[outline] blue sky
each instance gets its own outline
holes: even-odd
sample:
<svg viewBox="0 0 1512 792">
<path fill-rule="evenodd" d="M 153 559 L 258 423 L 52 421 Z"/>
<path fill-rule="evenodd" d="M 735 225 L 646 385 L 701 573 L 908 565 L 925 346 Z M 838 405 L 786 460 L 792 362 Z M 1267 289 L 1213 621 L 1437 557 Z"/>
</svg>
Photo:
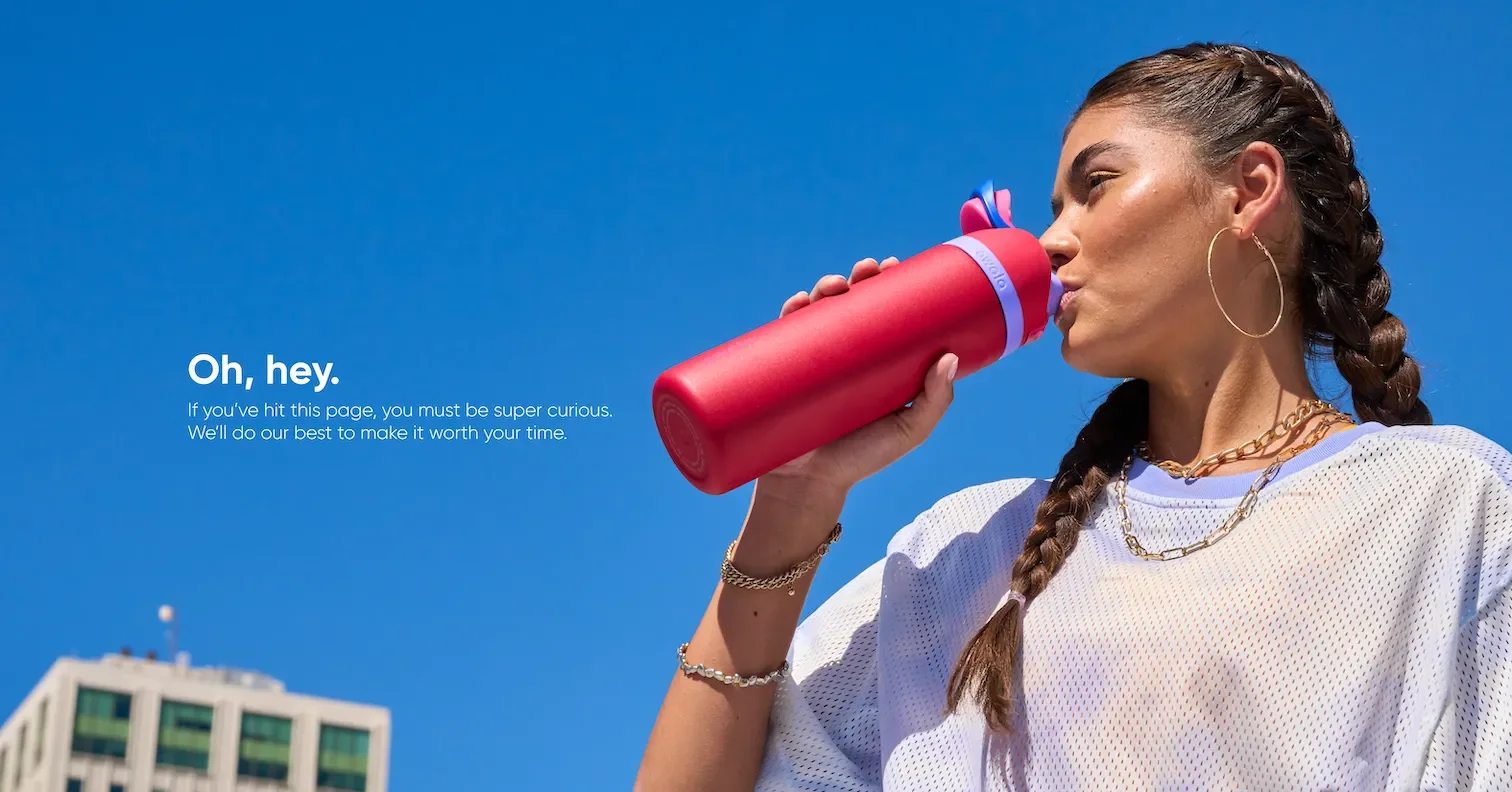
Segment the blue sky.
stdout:
<svg viewBox="0 0 1512 792">
<path fill-rule="evenodd" d="M 214 7 L 90 8 L 53 2 L 0 14 L 0 65 L 8 75 L 0 108 L 0 410 L 7 422 L 0 447 L 0 635 L 0 709 L 10 710 L 57 656 L 164 647 L 156 606 L 174 603 L 196 663 L 260 668 L 303 692 L 384 704 L 394 711 L 392 789 L 626 789 L 682 643 L 714 590 L 719 557 L 743 519 L 750 488 L 713 498 L 691 488 L 665 458 L 650 418 L 649 389 L 659 371 L 772 318 L 787 295 L 865 256 L 910 255 L 954 235 L 960 201 L 985 177 L 1015 191 L 1015 223 L 1042 231 L 1062 125 L 1087 86 L 1123 60 L 1194 40 L 1234 40 L 1291 54 L 1325 84 L 1354 135 L 1387 240 L 1386 261 L 1436 417 L 1511 444 L 1504 302 L 1512 281 L 1497 231 L 1508 215 L 1502 54 L 1512 18 L 1492 4 L 1372 4 L 1368 7 L 1092 1 L 1058 11 L 1049 4 L 830 4 L 732 8 L 722 4 L 478 4 L 472 7 L 266 4 L 245 15 Z M 956 405 L 929 444 L 855 490 L 844 515 L 846 535 L 819 573 L 811 606 L 873 561 L 896 530 L 942 495 L 982 480 L 1049 473 L 1109 383 L 1070 371 L 1048 338 L 959 383 Z M 608 404 L 612 419 L 566 423 L 567 439 L 526 444 L 213 443 L 186 438 L 188 402 Z M 230 388 L 192 384 L 186 365 L 195 354 L 228 355 L 260 377 L 265 356 L 333 365 L 339 385 Z"/>
</svg>

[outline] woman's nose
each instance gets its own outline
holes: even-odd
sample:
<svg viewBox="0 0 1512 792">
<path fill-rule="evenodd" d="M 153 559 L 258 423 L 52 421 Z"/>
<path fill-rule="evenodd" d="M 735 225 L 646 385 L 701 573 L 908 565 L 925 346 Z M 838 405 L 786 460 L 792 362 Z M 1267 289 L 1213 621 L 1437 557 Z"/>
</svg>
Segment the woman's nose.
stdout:
<svg viewBox="0 0 1512 792">
<path fill-rule="evenodd" d="M 1053 270 L 1058 270 L 1076 256 L 1079 246 L 1073 234 L 1058 225 L 1052 225 L 1040 238 L 1040 242 L 1050 259 Z"/>
</svg>

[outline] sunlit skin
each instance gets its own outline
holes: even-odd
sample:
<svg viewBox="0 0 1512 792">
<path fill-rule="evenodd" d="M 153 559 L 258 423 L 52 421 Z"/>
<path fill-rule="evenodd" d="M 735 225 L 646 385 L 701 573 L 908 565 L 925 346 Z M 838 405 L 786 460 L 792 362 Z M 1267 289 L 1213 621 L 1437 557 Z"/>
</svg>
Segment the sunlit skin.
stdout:
<svg viewBox="0 0 1512 792">
<path fill-rule="evenodd" d="M 1250 441 L 1316 393 L 1309 383 L 1293 281 L 1299 225 L 1281 154 L 1270 143 L 1254 142 L 1219 172 L 1213 173 L 1198 159 L 1192 138 L 1159 125 L 1134 108 L 1111 106 L 1089 108 L 1066 132 L 1051 198 L 1054 221 L 1040 238 L 1068 291 L 1057 320 L 1065 360 L 1074 368 L 1104 377 L 1146 379 L 1151 387 L 1149 445 L 1156 456 L 1188 463 Z M 940 417 L 954 390 L 940 381 L 950 364 L 948 355 L 926 381 L 923 417 L 911 409 L 780 468 L 775 474 L 842 481 L 841 487 L 879 471 L 904 448 L 916 446 Z M 857 262 L 848 277 L 829 274 L 782 305 L 782 315 L 834 295 L 896 263 L 892 258 Z M 1281 273 L 1287 296 L 1281 323 L 1263 339 L 1248 338 L 1227 322 L 1214 299 L 1214 289 L 1237 326 L 1257 335 L 1271 329 L 1282 306 L 1275 270 Z M 1266 467 L 1288 442 L 1262 454 L 1225 465 L 1224 474 L 1237 474 Z M 1276 269 L 1253 240 L 1257 234 L 1276 261 Z M 1208 244 L 1212 243 L 1212 285 L 1207 276 Z"/>
<path fill-rule="evenodd" d="M 1219 174 L 1208 173 L 1187 136 L 1152 123 L 1134 108 L 1108 107 L 1087 110 L 1066 133 L 1051 199 L 1054 221 L 1040 238 L 1069 292 L 1055 323 L 1062 333 L 1062 353 L 1069 366 L 1101 376 L 1143 378 L 1151 384 L 1151 448 L 1158 457 L 1189 461 L 1244 442 L 1275 422 L 1303 399 L 1317 396 L 1309 383 L 1293 284 L 1297 214 L 1288 190 L 1284 162 L 1274 146 L 1255 142 Z M 1270 330 L 1281 307 L 1275 271 L 1251 237 L 1259 235 L 1280 268 L 1287 293 L 1286 312 L 1275 331 L 1259 341 L 1245 336 L 1227 322 L 1214 299 L 1214 286 L 1233 322 L 1251 334 Z M 1226 466 L 1228 474 L 1266 466 L 1269 456 Z M 1222 228 L 1212 252 L 1213 286 L 1206 275 L 1209 244 Z"/>
<path fill-rule="evenodd" d="M 1218 173 L 1210 173 L 1195 156 L 1191 139 L 1148 122 L 1132 109 L 1107 107 L 1088 110 L 1066 132 L 1052 194 L 1056 218 L 1040 239 L 1070 292 L 1058 319 L 1063 357 L 1072 367 L 1105 377 L 1140 377 L 1150 384 L 1149 442 L 1154 455 L 1187 463 L 1244 443 L 1268 429 L 1314 392 L 1308 380 L 1293 284 L 1298 224 L 1282 157 L 1271 144 L 1253 143 Z M 908 406 L 777 468 L 758 479 L 732 561 L 738 570 L 759 577 L 779 574 L 813 552 L 838 521 L 851 488 L 921 445 L 940 422 L 954 399 L 955 355 L 946 353 L 928 370 L 918 397 Z M 770 688 L 734 692 L 677 676 L 673 681 L 644 756 L 636 789 L 749 789 L 758 775 L 772 700 Z M 687 651 L 708 666 L 751 675 L 774 667 L 786 656 L 810 580 L 804 577 L 789 598 L 728 586 L 718 587 Z M 867 258 L 854 264 L 849 276 L 831 274 L 785 300 L 780 315 L 802 310 L 898 263 Z M 1273 333 L 1257 341 L 1238 331 L 1220 313 L 1207 277 L 1208 243 L 1224 228 L 1212 250 L 1217 294 L 1238 327 L 1261 334 L 1271 327 L 1280 308 L 1276 275 L 1253 239 L 1257 234 L 1275 257 L 1287 288 L 1286 315 Z M 1266 467 L 1279 448 L 1294 445 L 1296 435 L 1264 454 L 1223 466 L 1224 476 Z"/>
</svg>

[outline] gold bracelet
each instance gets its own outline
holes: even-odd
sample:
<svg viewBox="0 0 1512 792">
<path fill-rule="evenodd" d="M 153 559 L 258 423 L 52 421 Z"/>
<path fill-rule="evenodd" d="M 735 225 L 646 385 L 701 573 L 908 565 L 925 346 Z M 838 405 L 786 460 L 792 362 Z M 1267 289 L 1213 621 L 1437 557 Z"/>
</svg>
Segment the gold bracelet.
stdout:
<svg viewBox="0 0 1512 792">
<path fill-rule="evenodd" d="M 687 663 L 686 652 L 689 647 L 689 643 L 684 643 L 679 648 L 678 653 L 679 671 L 689 676 L 696 675 L 714 679 L 725 684 L 740 687 L 763 686 L 783 677 L 786 673 L 788 665 L 785 660 L 776 670 L 760 676 L 742 676 L 738 674 L 730 675 L 706 667 L 702 664 L 692 665 Z"/>
<path fill-rule="evenodd" d="M 732 561 L 738 539 L 732 542 L 727 549 L 721 568 L 721 577 L 724 582 L 737 587 L 755 590 L 769 590 L 787 588 L 789 597 L 795 595 L 793 583 L 816 567 L 831 545 L 839 539 L 842 529 L 841 523 L 837 522 L 826 540 L 806 559 L 783 574 L 768 578 L 756 578 L 746 575 L 735 568 Z"/>
</svg>

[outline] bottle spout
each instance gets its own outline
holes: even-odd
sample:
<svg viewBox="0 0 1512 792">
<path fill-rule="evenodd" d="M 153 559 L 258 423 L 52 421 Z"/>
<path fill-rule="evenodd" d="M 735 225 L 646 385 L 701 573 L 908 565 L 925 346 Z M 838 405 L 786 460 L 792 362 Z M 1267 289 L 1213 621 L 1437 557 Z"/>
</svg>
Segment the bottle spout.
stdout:
<svg viewBox="0 0 1512 792">
<path fill-rule="evenodd" d="M 1057 316 L 1062 298 L 1065 292 L 1065 287 L 1057 276 L 1053 272 L 1050 276 L 1050 283 L 1049 298 L 1047 306 L 1047 314 L 1053 319 Z"/>
</svg>

